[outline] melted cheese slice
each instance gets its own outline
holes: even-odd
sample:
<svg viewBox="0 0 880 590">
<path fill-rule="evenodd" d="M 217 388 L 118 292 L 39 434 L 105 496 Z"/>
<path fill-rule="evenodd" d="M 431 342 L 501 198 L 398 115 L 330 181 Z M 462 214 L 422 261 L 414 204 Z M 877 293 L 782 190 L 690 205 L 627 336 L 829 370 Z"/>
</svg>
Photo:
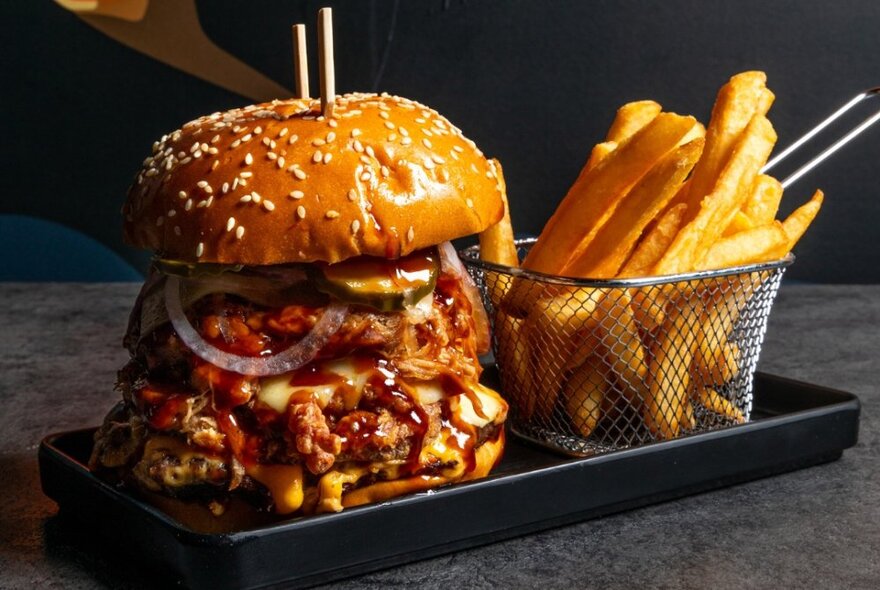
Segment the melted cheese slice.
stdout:
<svg viewBox="0 0 880 590">
<path fill-rule="evenodd" d="M 287 514 L 297 511 L 302 505 L 304 497 L 302 465 L 286 465 L 282 464 L 270 465 L 255 464 L 245 467 L 246 473 L 251 477 L 265 486 L 270 492 L 274 501 L 276 513 Z"/>
<path fill-rule="evenodd" d="M 294 392 L 309 392 L 311 399 L 315 400 L 322 409 L 328 404 L 337 387 L 335 384 L 308 386 L 307 385 L 290 385 L 291 373 L 261 379 L 259 392 L 257 396 L 258 400 L 279 413 L 284 413 L 287 409 L 290 398 Z M 350 400 L 352 407 L 356 406 L 359 396 L 369 375 L 369 372 L 358 371 L 349 359 L 339 359 L 322 364 L 322 372 L 338 375 L 358 393 L 358 399 Z"/>
</svg>

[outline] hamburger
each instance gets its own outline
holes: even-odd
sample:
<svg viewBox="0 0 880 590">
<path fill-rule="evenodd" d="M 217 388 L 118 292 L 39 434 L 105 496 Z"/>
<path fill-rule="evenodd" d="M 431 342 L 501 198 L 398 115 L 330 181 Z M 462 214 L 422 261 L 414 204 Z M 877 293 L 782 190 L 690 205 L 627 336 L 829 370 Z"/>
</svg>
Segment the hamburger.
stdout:
<svg viewBox="0 0 880 590">
<path fill-rule="evenodd" d="M 503 216 L 501 169 L 444 117 L 418 102 L 384 94 L 352 94 L 336 97 L 331 117 L 323 116 L 317 99 L 280 100 L 200 117 L 159 139 L 137 175 L 123 208 L 125 241 L 156 253 L 132 313 L 124 343 L 132 356 L 117 377 L 122 397 L 96 433 L 90 468 L 177 515 L 203 512 L 221 520 L 234 512 L 238 523 L 252 523 L 255 517 L 329 512 L 486 475 L 502 456 L 507 403 L 480 382 L 478 355 L 488 349 L 488 322 L 479 295 L 448 241 L 484 230 Z"/>
</svg>

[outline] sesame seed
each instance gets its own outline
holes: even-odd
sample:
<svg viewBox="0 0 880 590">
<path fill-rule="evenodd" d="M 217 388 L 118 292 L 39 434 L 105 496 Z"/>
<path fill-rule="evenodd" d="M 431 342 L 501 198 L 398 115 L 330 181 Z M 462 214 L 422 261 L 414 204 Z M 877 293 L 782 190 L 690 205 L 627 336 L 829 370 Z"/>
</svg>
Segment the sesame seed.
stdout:
<svg viewBox="0 0 880 590">
<path fill-rule="evenodd" d="M 306 215 L 306 210 L 304 206 L 300 205 L 301 206 L 298 206 L 296 211 L 297 215 L 300 219 L 304 219 Z"/>
<path fill-rule="evenodd" d="M 190 147 L 189 152 L 192 153 L 193 153 L 199 149 L 199 145 L 200 145 L 198 141 L 197 141 Z"/>
<path fill-rule="evenodd" d="M 390 130 L 396 129 L 394 123 L 387 121 L 385 123 L 385 127 Z"/>
<path fill-rule="evenodd" d="M 151 168 L 146 171 L 145 176 L 150 177 L 157 175 L 159 172 L 156 168 Z"/>
<path fill-rule="evenodd" d="M 487 178 L 493 178 L 493 174 L 492 174 L 491 170 L 487 170 L 485 174 Z"/>
<path fill-rule="evenodd" d="M 324 164 L 328 164 L 331 160 L 332 158 L 332 154 L 328 152 L 329 153 L 324 154 L 323 158 L 323 162 Z"/>
<path fill-rule="evenodd" d="M 185 204 L 184 207 L 185 211 L 189 211 L 191 210 L 193 205 L 193 201 L 192 199 L 188 199 Z"/>
<path fill-rule="evenodd" d="M 243 226 L 239 225 L 236 229 L 236 230 L 235 234 L 237 239 L 241 240 L 245 232 L 245 228 Z"/>
<path fill-rule="evenodd" d="M 438 155 L 435 154 L 431 156 L 431 159 L 437 164 L 443 164 L 445 163 L 445 159 Z"/>
<path fill-rule="evenodd" d="M 409 134 L 409 132 L 404 127 L 400 126 L 399 125 L 398 130 L 402 136 L 408 136 Z"/>
<path fill-rule="evenodd" d="M 370 172 L 368 171 L 364 171 L 360 176 L 360 180 L 363 181 L 368 181 L 370 180 L 372 176 Z"/>
<path fill-rule="evenodd" d="M 262 127 L 258 126 L 254 129 L 254 135 L 258 135 L 262 133 Z"/>
<path fill-rule="evenodd" d="M 226 194 L 228 192 L 229 188 L 229 184 L 228 182 L 224 182 L 221 187 L 221 190 L 222 194 Z"/>
<path fill-rule="evenodd" d="M 435 168 L 435 164 L 434 161 L 429 158 L 424 160 L 423 165 L 426 169 L 431 170 Z"/>
<path fill-rule="evenodd" d="M 353 128 L 350 134 L 352 138 L 354 138 L 358 137 L 362 133 L 360 129 L 356 128 Z"/>
<path fill-rule="evenodd" d="M 264 200 L 262 203 L 263 207 L 268 211 L 272 212 L 275 208 L 275 206 L 273 202 L 269 200 Z"/>
<path fill-rule="evenodd" d="M 175 216 L 176 214 L 176 210 L 172 209 L 170 209 L 167 213 L 167 217 L 170 218 Z"/>
<path fill-rule="evenodd" d="M 204 251 L 204 244 L 203 242 L 199 242 L 196 249 L 196 255 L 197 257 L 201 257 L 203 255 Z"/>
<path fill-rule="evenodd" d="M 178 197 L 181 199 L 186 199 L 187 197 L 187 193 L 184 191 L 182 190 L 178 193 Z"/>
<path fill-rule="evenodd" d="M 278 138 L 282 138 L 286 136 L 288 134 L 289 130 L 288 128 L 282 128 L 279 132 L 277 136 Z"/>
<path fill-rule="evenodd" d="M 269 137 L 264 137 L 262 141 L 263 145 L 268 146 L 269 146 L 270 142 L 271 141 Z"/>
<path fill-rule="evenodd" d="M 156 220 L 156 226 L 162 226 L 164 222 L 164 217 L 160 216 L 158 216 Z"/>
<path fill-rule="evenodd" d="M 243 178 L 239 178 L 238 181 L 239 181 L 239 185 L 243 187 L 247 186 L 248 182 Z"/>
<path fill-rule="evenodd" d="M 238 174 L 242 178 L 250 178 L 254 175 L 252 171 L 243 171 Z"/>
<path fill-rule="evenodd" d="M 295 143 L 298 139 L 298 136 L 294 134 L 288 139 L 288 144 L 291 145 Z"/>
<path fill-rule="evenodd" d="M 215 155 L 219 153 L 219 149 L 215 147 L 211 147 L 208 149 L 208 153 L 212 155 Z"/>
<path fill-rule="evenodd" d="M 313 163 L 317 163 L 321 162 L 323 156 L 320 150 L 316 150 L 313 155 L 312 160 Z"/>
<path fill-rule="evenodd" d="M 278 157 L 276 153 L 269 151 L 271 152 L 267 152 L 267 158 L 270 160 L 276 160 Z"/>
<path fill-rule="evenodd" d="M 206 143 L 201 143 L 199 149 L 204 152 L 207 152 L 209 148 L 209 145 Z"/>
<path fill-rule="evenodd" d="M 414 230 L 412 226 L 408 229 L 406 237 L 408 242 L 412 242 L 414 239 Z"/>
<path fill-rule="evenodd" d="M 403 137 L 401 141 L 401 145 L 406 146 L 407 146 L 412 144 L 412 140 L 411 138 L 407 136 L 408 137 Z"/>
<path fill-rule="evenodd" d="M 304 192 L 299 190 L 295 190 L 290 193 L 289 192 L 289 197 L 295 199 L 302 199 L 304 196 Z"/>
<path fill-rule="evenodd" d="M 234 217 L 229 217 L 229 218 L 226 225 L 226 231 L 229 232 L 235 227 L 236 223 L 236 221 Z"/>
<path fill-rule="evenodd" d="M 471 163 L 470 167 L 471 171 L 475 173 L 475 174 L 479 174 L 479 172 L 477 168 L 474 163 Z"/>
<path fill-rule="evenodd" d="M 313 146 L 318 147 L 322 146 L 326 144 L 325 140 L 320 138 L 316 138 L 311 142 Z"/>
<path fill-rule="evenodd" d="M 364 148 L 360 140 L 355 139 L 353 143 L 353 147 L 355 151 L 359 153 L 363 153 L 364 152 Z"/>
<path fill-rule="evenodd" d="M 473 208 L 474 204 L 472 199 L 471 198 L 467 198 L 466 201 L 466 203 L 469 208 Z"/>
<path fill-rule="evenodd" d="M 379 115 L 380 117 L 387 120 L 391 116 L 387 113 L 389 112 L 381 111 L 380 110 Z"/>
<path fill-rule="evenodd" d="M 424 118 L 416 118 L 415 121 L 420 124 L 424 124 L 426 122 Z"/>
<path fill-rule="evenodd" d="M 245 143 L 251 140 L 252 139 L 252 135 L 249 133 L 240 138 L 240 139 L 242 143 Z"/>
<path fill-rule="evenodd" d="M 241 197 L 239 200 L 240 203 L 247 203 L 251 202 L 252 198 L 252 197 L 250 193 Z"/>
<path fill-rule="evenodd" d="M 354 202 L 357 198 L 357 191 L 353 188 L 349 190 L 347 195 L 349 200 Z"/>
<path fill-rule="evenodd" d="M 460 146 L 456 145 L 451 148 L 457 152 L 461 153 L 465 150 Z"/>
<path fill-rule="evenodd" d="M 244 159 L 245 166 L 246 165 L 251 165 L 253 162 L 253 157 L 251 153 L 247 153 Z"/>
<path fill-rule="evenodd" d="M 333 142 L 336 138 L 336 133 L 331 131 L 327 134 L 326 138 L 326 142 L 329 143 Z"/>
<path fill-rule="evenodd" d="M 178 236 L 182 235 L 181 234 L 181 228 L 178 226 L 174 226 L 173 230 L 175 235 Z"/>
<path fill-rule="evenodd" d="M 230 147 L 233 148 L 238 148 L 241 143 L 240 139 L 237 139 L 231 143 Z"/>
<path fill-rule="evenodd" d="M 421 130 L 425 135 L 429 136 L 433 136 L 433 134 L 429 129 L 421 128 Z"/>
<path fill-rule="evenodd" d="M 258 204 L 261 202 L 262 198 L 260 194 L 253 190 L 251 194 L 253 202 Z"/>
<path fill-rule="evenodd" d="M 279 157 L 276 162 L 277 166 L 279 169 L 283 169 L 284 168 L 285 160 L 283 157 Z"/>
<path fill-rule="evenodd" d="M 423 138 L 422 140 L 422 144 L 427 148 L 431 149 L 432 147 L 432 143 L 427 138 Z"/>
<path fill-rule="evenodd" d="M 333 128 L 339 127 L 338 126 L 338 124 L 336 120 L 332 119 L 328 121 L 328 125 Z"/>
<path fill-rule="evenodd" d="M 240 182 L 240 180 L 237 176 L 236 178 L 234 178 L 231 188 L 233 191 L 237 188 Z"/>
<path fill-rule="evenodd" d="M 197 186 L 203 189 L 210 185 L 209 184 L 207 181 L 203 180 L 197 182 Z"/>
<path fill-rule="evenodd" d="M 210 207 L 212 204 L 214 200 L 214 198 L 215 197 L 211 196 L 206 200 L 205 205 L 205 207 Z"/>
<path fill-rule="evenodd" d="M 360 221 L 356 219 L 354 220 L 353 220 L 350 227 L 351 227 L 351 233 L 356 234 L 360 228 Z"/>
<path fill-rule="evenodd" d="M 396 133 L 392 133 L 387 136 L 387 140 L 388 142 L 392 142 L 396 140 L 397 138 L 398 137 Z"/>
<path fill-rule="evenodd" d="M 328 219 L 334 219 L 338 218 L 340 214 L 337 211 L 333 210 L 329 210 L 325 213 L 325 217 Z"/>
<path fill-rule="evenodd" d="M 191 162 L 192 161 L 192 157 L 188 156 L 183 159 L 180 162 L 181 165 L 185 165 Z"/>
<path fill-rule="evenodd" d="M 307 177 L 306 173 L 302 170 L 298 168 L 293 171 L 294 176 L 298 179 L 303 180 L 307 178 Z"/>
<path fill-rule="evenodd" d="M 208 194 L 212 194 L 213 192 L 213 188 L 210 186 L 206 186 L 204 189 L 204 191 Z"/>
<path fill-rule="evenodd" d="M 390 172 L 387 166 L 383 165 L 382 167 L 381 165 L 381 172 L 382 176 L 387 178 L 388 177 Z"/>
<path fill-rule="evenodd" d="M 370 145 L 366 146 L 365 151 L 368 156 L 372 158 L 375 158 L 375 154 L 374 149 Z"/>
</svg>

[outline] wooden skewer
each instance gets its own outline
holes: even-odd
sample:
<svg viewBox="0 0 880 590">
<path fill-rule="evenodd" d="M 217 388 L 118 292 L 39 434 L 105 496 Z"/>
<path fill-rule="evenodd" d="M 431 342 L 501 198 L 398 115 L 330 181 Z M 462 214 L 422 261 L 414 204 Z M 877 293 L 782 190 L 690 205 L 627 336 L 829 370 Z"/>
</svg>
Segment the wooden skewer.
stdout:
<svg viewBox="0 0 880 590">
<path fill-rule="evenodd" d="M 323 115 L 328 118 L 332 116 L 335 102 L 335 72 L 333 46 L 332 15 L 332 8 L 326 7 L 319 10 L 318 42 L 319 46 L 319 74 L 321 97 L 321 106 Z"/>
<path fill-rule="evenodd" d="M 309 83 L 307 53 L 306 34 L 306 29 L 304 24 L 297 24 L 292 26 L 294 54 L 295 84 L 296 94 L 297 98 L 309 98 Z"/>
</svg>

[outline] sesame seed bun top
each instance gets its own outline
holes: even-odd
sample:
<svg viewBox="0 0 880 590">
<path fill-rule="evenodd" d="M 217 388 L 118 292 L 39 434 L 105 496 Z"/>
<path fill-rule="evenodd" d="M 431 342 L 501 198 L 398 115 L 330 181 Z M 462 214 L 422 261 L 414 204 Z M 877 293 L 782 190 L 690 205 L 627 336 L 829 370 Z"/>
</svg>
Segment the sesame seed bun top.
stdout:
<svg viewBox="0 0 880 590">
<path fill-rule="evenodd" d="M 132 245 L 154 250 L 160 257 L 189 261 L 258 265 L 316 261 L 337 262 L 360 254 L 392 258 L 448 240 L 482 231 L 500 219 L 504 211 L 495 167 L 469 139 L 437 112 L 411 100 L 387 95 L 351 94 L 337 97 L 332 117 L 323 118 L 317 98 L 275 101 L 202 117 L 161 138 L 145 161 L 123 207 L 125 238 Z"/>
</svg>

